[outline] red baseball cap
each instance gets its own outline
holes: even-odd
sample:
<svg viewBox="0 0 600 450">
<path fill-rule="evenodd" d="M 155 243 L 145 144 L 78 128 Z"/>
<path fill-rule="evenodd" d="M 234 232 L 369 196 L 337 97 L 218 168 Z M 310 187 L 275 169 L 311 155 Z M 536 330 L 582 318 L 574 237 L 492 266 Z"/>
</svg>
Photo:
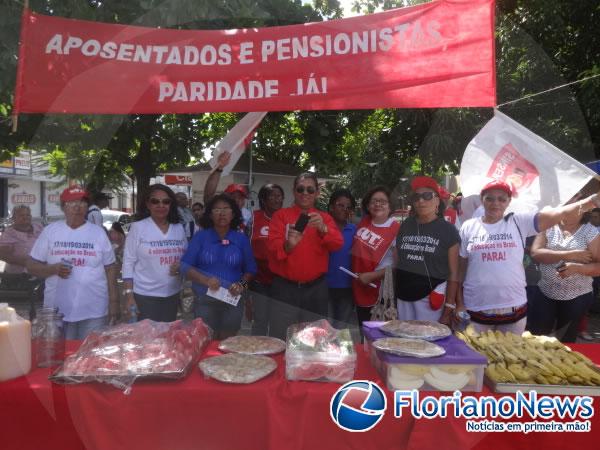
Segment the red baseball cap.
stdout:
<svg viewBox="0 0 600 450">
<path fill-rule="evenodd" d="M 431 189 L 435 192 L 441 197 L 440 187 L 436 181 L 432 178 L 427 176 L 417 176 L 411 180 L 410 186 L 413 191 L 419 188 L 427 188 Z"/>
<path fill-rule="evenodd" d="M 62 191 L 60 195 L 60 202 L 62 203 L 70 201 L 83 200 L 89 201 L 90 197 L 88 192 L 82 187 L 78 185 L 72 185 Z"/>
<path fill-rule="evenodd" d="M 507 182 L 498 179 L 494 179 L 486 184 L 482 189 L 480 195 L 483 195 L 486 191 L 491 190 L 500 190 L 506 192 L 510 196 L 516 195 L 516 191 L 513 185 Z"/>
<path fill-rule="evenodd" d="M 224 191 L 224 193 L 232 194 L 236 192 L 238 192 L 244 196 L 244 198 L 248 196 L 246 187 L 244 185 L 238 184 L 229 184 Z"/>
</svg>

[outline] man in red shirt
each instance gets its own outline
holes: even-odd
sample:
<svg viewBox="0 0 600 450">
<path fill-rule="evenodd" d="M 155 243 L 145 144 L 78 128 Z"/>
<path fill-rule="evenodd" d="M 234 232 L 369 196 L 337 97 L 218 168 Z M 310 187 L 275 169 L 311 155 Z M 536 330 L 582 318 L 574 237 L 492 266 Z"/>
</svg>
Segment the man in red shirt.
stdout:
<svg viewBox="0 0 600 450">
<path fill-rule="evenodd" d="M 343 244 L 343 237 L 329 214 L 315 209 L 315 202 L 319 195 L 318 182 L 315 173 L 303 173 L 294 179 L 294 203 L 292 207 L 280 209 L 273 215 L 269 229 L 268 244 L 269 253 L 268 257 L 270 270 L 275 275 L 271 289 L 271 294 L 274 300 L 271 306 L 270 336 L 285 338 L 287 327 L 294 323 L 316 320 L 327 316 L 328 304 L 328 289 L 325 275 L 328 270 L 329 252 L 339 250 Z M 293 228 L 302 213 L 309 216 L 307 227 L 301 232 Z"/>
</svg>

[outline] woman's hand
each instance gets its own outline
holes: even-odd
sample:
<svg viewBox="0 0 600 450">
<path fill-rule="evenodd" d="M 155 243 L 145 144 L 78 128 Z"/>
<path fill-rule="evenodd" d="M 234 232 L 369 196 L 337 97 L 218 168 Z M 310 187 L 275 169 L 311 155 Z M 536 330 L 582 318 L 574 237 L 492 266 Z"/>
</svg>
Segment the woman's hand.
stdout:
<svg viewBox="0 0 600 450">
<path fill-rule="evenodd" d="M 570 251 L 566 259 L 572 262 L 585 264 L 593 262 L 593 256 L 591 251 L 587 250 L 574 250 Z"/>
<path fill-rule="evenodd" d="M 180 273 L 180 264 L 181 263 L 177 262 L 172 264 L 169 266 L 169 275 L 172 276 L 178 276 Z"/>
<path fill-rule="evenodd" d="M 229 293 L 230 291 L 231 295 L 236 296 L 240 295 L 243 291 L 244 290 L 243 286 L 239 283 L 235 282 L 237 283 L 232 283 L 229 288 Z"/>
<path fill-rule="evenodd" d="M 582 265 L 582 264 L 570 262 L 568 262 L 563 265 L 558 268 L 557 267 L 558 276 L 563 279 L 580 273 L 580 269 Z"/>
<path fill-rule="evenodd" d="M 451 328 L 452 328 L 453 324 L 454 314 L 453 315 L 454 310 L 447 308 L 443 305 L 443 311 L 441 316 L 439 320 L 439 323 L 443 324 Z"/>
<path fill-rule="evenodd" d="M 123 314 L 127 319 L 128 320 L 132 319 L 132 310 L 133 310 L 137 311 L 137 307 L 133 293 L 129 293 L 126 297 L 126 311 L 123 312 Z"/>
<path fill-rule="evenodd" d="M 218 290 L 220 286 L 220 282 L 218 278 L 214 277 L 210 277 L 207 281 L 207 286 L 209 290 Z"/>
<path fill-rule="evenodd" d="M 366 273 L 361 273 L 357 274 L 358 276 L 358 280 L 364 285 L 368 285 L 371 281 L 371 277 L 370 277 L 368 272 Z"/>
<path fill-rule="evenodd" d="M 55 268 L 55 273 L 61 278 L 66 279 L 70 276 L 72 269 L 72 268 L 62 263 L 57 263 L 53 265 Z"/>
</svg>

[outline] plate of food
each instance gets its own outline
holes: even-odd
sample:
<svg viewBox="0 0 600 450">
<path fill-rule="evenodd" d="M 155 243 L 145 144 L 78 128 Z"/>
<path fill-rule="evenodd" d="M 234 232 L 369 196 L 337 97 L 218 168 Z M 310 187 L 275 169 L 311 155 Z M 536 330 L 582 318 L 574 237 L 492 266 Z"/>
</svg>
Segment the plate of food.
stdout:
<svg viewBox="0 0 600 450">
<path fill-rule="evenodd" d="M 381 331 L 392 336 L 413 339 L 421 339 L 429 341 L 433 341 L 445 338 L 451 335 L 452 333 L 451 329 L 447 326 L 438 322 L 415 320 L 392 320 L 387 322 L 380 327 Z"/>
<path fill-rule="evenodd" d="M 268 355 L 280 353 L 286 350 L 286 342 L 275 337 L 261 336 L 243 336 L 232 336 L 222 341 L 219 345 L 219 350 L 229 353 L 236 353 L 252 355 Z"/>
<path fill-rule="evenodd" d="M 373 347 L 379 350 L 401 356 L 424 358 L 435 357 L 444 355 L 446 352 L 444 348 L 431 342 L 420 339 L 414 339 L 390 337 L 379 339 L 373 342 Z"/>
<path fill-rule="evenodd" d="M 199 367 L 205 376 L 227 383 L 242 384 L 248 384 L 253 383 L 265 377 L 274 371 L 278 365 L 271 357 L 260 355 L 249 355 L 237 353 L 228 353 L 228 354 L 206 358 L 199 363 Z"/>
</svg>

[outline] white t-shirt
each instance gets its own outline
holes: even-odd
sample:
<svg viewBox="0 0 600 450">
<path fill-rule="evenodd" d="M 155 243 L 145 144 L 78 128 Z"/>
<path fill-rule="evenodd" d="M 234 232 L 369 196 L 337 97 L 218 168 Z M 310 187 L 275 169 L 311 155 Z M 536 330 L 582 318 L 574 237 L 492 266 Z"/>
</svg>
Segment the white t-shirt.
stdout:
<svg viewBox="0 0 600 450">
<path fill-rule="evenodd" d="M 44 305 L 50 307 L 58 307 L 60 313 L 64 314 L 64 320 L 70 322 L 102 317 L 108 315 L 108 284 L 104 267 L 115 263 L 115 256 L 112 247 L 105 231 L 96 225 L 87 222 L 75 229 L 68 226 L 65 221 L 59 221 L 51 224 L 44 229 L 32 248 L 30 255 L 35 260 L 49 264 L 59 263 L 63 259 L 69 260 L 73 265 L 72 271 L 69 277 L 64 279 L 54 275 L 47 278 L 45 283 L 44 300 Z"/>
<path fill-rule="evenodd" d="M 188 242 L 183 227 L 180 223 L 170 225 L 166 234 L 162 232 L 152 219 L 149 217 L 140 221 L 132 223 L 125 244 L 122 271 L 123 279 L 133 279 L 133 288 L 134 292 L 141 295 L 157 297 L 167 297 L 175 294 L 181 290 L 181 280 L 179 276 L 170 276 L 169 267 L 174 263 L 179 262 L 181 257 L 186 251 Z"/>
<path fill-rule="evenodd" d="M 479 311 L 519 306 L 526 303 L 526 282 L 523 264 L 524 248 L 524 240 L 529 236 L 537 234 L 535 227 L 534 220 L 536 213 L 512 214 L 507 220 L 503 219 L 494 224 L 485 224 L 480 217 L 469 219 L 462 226 L 460 230 L 461 243 L 460 256 L 469 259 L 463 287 L 465 307 L 470 310 Z"/>
<path fill-rule="evenodd" d="M 91 223 L 97 225 L 101 227 L 103 227 L 103 220 L 101 212 L 97 205 L 91 205 L 88 210 L 86 220 Z"/>
<path fill-rule="evenodd" d="M 552 264 L 540 264 L 541 278 L 538 285 L 543 294 L 551 299 L 560 300 L 570 300 L 593 291 L 592 285 L 593 281 L 592 277 L 580 274 L 576 274 L 563 279 L 559 277 L 556 268 L 560 263 Z M 559 251 L 580 250 L 585 250 L 589 249 L 589 245 L 598 235 L 597 228 L 590 224 L 583 224 L 577 229 L 573 235 L 565 237 L 558 224 L 546 230 L 547 249 Z"/>
</svg>

